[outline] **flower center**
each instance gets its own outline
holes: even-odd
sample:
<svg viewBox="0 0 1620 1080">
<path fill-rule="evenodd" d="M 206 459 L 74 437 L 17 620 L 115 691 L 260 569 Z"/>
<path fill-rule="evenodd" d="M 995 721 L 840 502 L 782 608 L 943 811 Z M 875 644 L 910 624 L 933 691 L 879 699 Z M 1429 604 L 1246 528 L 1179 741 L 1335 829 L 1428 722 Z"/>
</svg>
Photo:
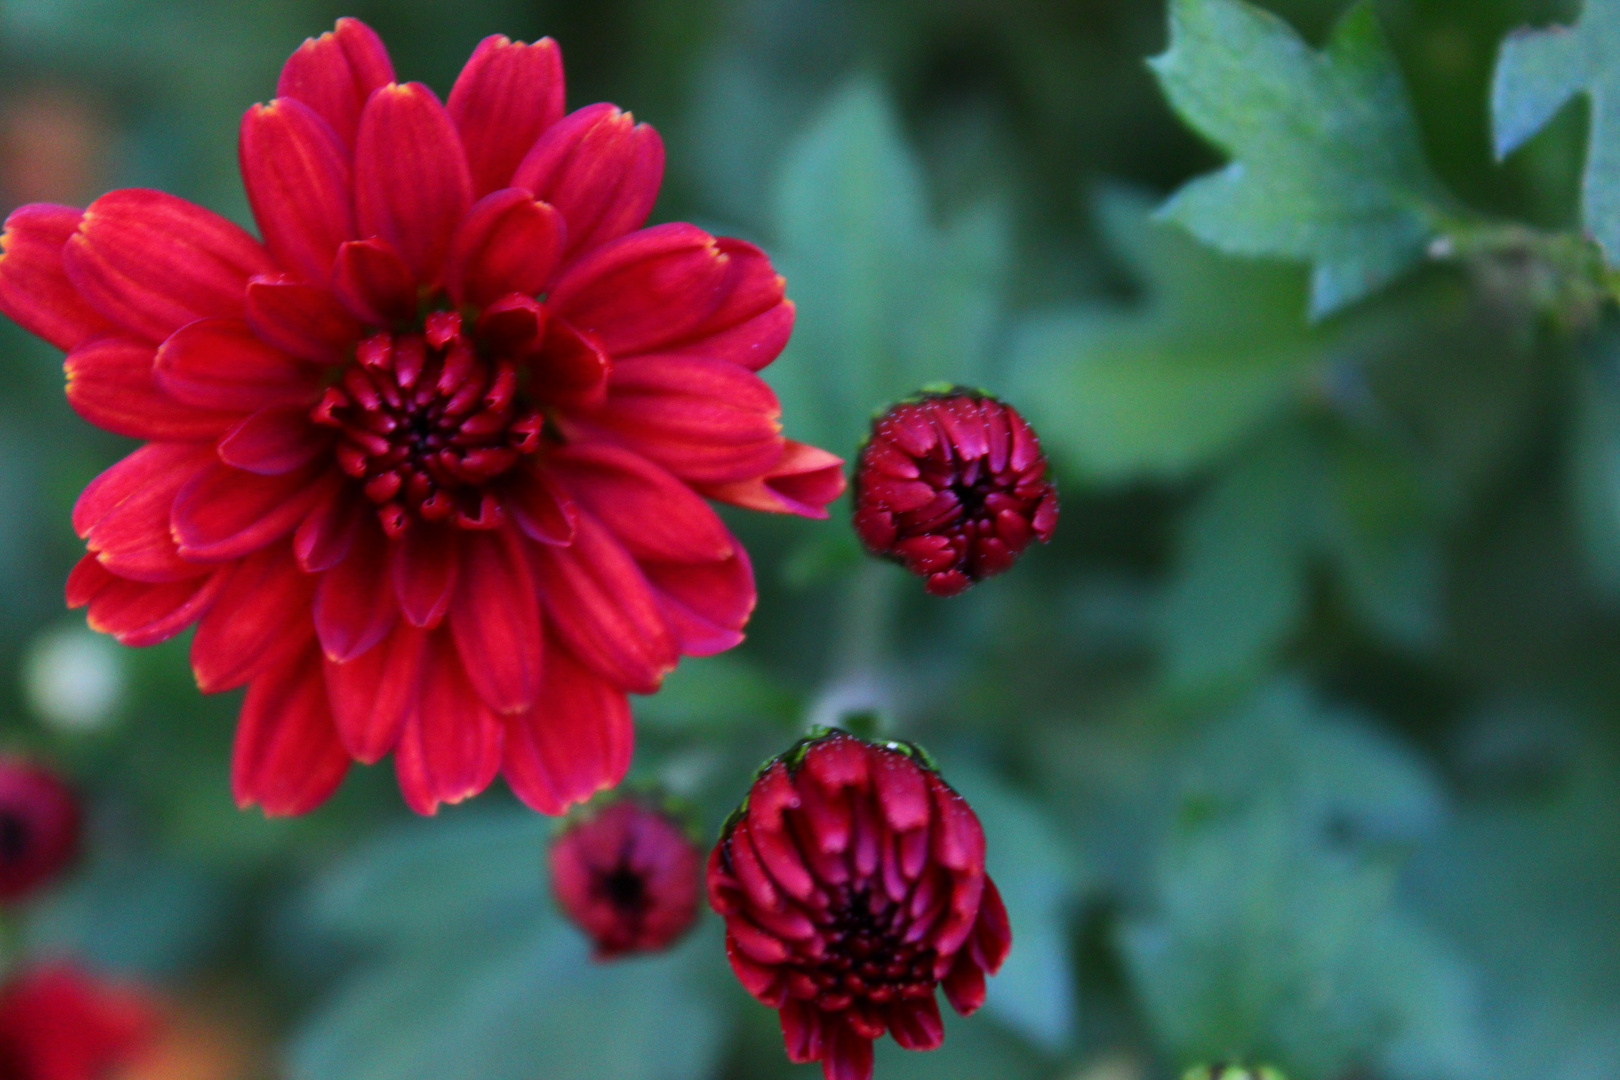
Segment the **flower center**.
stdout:
<svg viewBox="0 0 1620 1080">
<path fill-rule="evenodd" d="M 509 359 L 482 359 L 462 329 L 458 315 L 435 312 L 421 332 L 377 333 L 360 342 L 352 363 L 313 409 L 312 420 L 339 432 L 335 453 L 341 470 L 360 481 L 367 497 L 376 505 L 384 530 L 391 536 L 401 535 L 413 520 L 447 522 L 466 528 L 493 528 L 500 522 L 500 505 L 489 485 L 540 446 L 542 414 L 520 397 L 518 371 Z"/>
<path fill-rule="evenodd" d="M 646 908 L 649 899 L 644 877 L 628 866 L 621 865 L 601 878 L 599 888 L 615 909 L 626 915 L 638 915 Z"/>
<path fill-rule="evenodd" d="M 931 996 L 936 982 L 934 970 L 937 953 L 931 946 L 905 940 L 908 923 L 904 904 L 894 904 L 882 890 L 850 891 L 846 885 L 822 918 L 822 940 L 826 950 L 820 959 L 804 962 L 800 969 L 817 986 L 816 1002 L 823 1010 L 841 1011 L 859 998 L 878 1004 Z"/>
<path fill-rule="evenodd" d="M 30 852 L 31 824 L 24 816 L 9 812 L 0 814 L 0 865 L 7 865 L 22 861 Z"/>
</svg>

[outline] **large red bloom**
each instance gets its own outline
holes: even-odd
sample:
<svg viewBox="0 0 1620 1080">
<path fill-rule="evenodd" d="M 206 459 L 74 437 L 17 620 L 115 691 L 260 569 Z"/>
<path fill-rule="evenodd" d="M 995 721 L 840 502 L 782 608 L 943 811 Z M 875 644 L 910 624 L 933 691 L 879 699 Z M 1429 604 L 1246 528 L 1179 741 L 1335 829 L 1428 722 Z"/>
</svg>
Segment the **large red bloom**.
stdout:
<svg viewBox="0 0 1620 1080">
<path fill-rule="evenodd" d="M 0 260 L 0 310 L 67 351 L 68 399 L 87 420 L 148 442 L 94 481 L 75 506 L 74 525 L 90 550 L 68 580 L 69 603 L 88 606 L 91 625 L 129 644 L 153 644 L 196 623 L 191 662 L 203 691 L 248 687 L 236 740 L 236 798 L 282 815 L 312 809 L 337 787 L 351 759 L 373 762 L 392 752 L 405 799 L 422 813 L 482 790 L 499 771 L 528 805 L 553 814 L 622 777 L 633 741 L 625 692 L 652 692 L 681 655 L 709 654 L 735 645 L 756 598 L 747 556 L 703 498 L 820 517 L 843 484 L 839 458 L 780 436 L 777 399 L 756 373 L 783 349 L 794 317 L 781 280 L 757 247 L 679 223 L 641 229 L 660 186 L 663 152 L 656 132 L 607 103 L 564 114 L 561 60 L 555 43 L 485 39 L 443 104 L 421 83 L 396 83 L 383 43 L 363 24 L 347 18 L 289 58 L 273 101 L 247 111 L 239 140 L 244 181 L 264 242 L 211 212 L 160 191 L 114 190 L 86 208 L 26 205 L 7 219 Z"/>
</svg>

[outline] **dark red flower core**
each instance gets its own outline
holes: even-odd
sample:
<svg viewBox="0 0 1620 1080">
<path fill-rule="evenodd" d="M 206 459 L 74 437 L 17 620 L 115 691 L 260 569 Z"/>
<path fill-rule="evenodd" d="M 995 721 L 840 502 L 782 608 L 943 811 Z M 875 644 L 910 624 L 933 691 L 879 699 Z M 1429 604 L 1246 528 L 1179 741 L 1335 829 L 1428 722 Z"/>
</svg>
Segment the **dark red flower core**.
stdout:
<svg viewBox="0 0 1620 1080">
<path fill-rule="evenodd" d="M 311 413 L 315 422 L 341 432 L 335 453 L 341 470 L 362 482 L 365 495 L 376 505 L 385 533 L 396 538 L 414 517 L 427 522 L 449 522 L 465 528 L 495 528 L 501 524 L 500 502 L 490 485 L 540 445 L 542 417 L 538 409 L 521 398 L 517 365 L 508 359 L 485 360 L 461 331 L 461 318 L 451 312 L 430 315 L 426 333 L 374 334 L 357 347 L 357 364 L 347 368 Z"/>
<path fill-rule="evenodd" d="M 559 905 L 594 942 L 599 960 L 629 952 L 661 950 L 676 942 L 694 923 L 698 904 L 701 852 L 678 822 L 669 815 L 634 798 L 623 798 L 569 825 L 555 840 L 549 853 L 553 886 Z"/>
<path fill-rule="evenodd" d="M 874 423 L 870 440 L 862 450 L 856 474 L 854 528 L 871 552 L 896 559 L 924 580 L 928 592 L 942 596 L 956 595 L 978 581 L 1008 569 L 1033 539 L 1049 540 L 1057 521 L 1057 499 L 1036 434 L 1014 408 L 979 392 L 957 389 L 898 403 Z"/>
<path fill-rule="evenodd" d="M 872 1041 L 889 1031 L 904 1048 L 933 1049 L 944 1037 L 934 991 L 940 985 L 956 1011 L 967 1016 L 985 1000 L 985 975 L 997 971 L 1011 946 L 1011 932 L 999 893 L 984 870 L 984 833 L 973 810 L 938 775 L 921 751 L 905 744 L 872 744 L 837 730 L 808 740 L 769 765 L 756 780 L 745 803 L 726 825 L 708 863 L 709 903 L 726 920 L 728 956 L 739 979 L 757 999 L 779 1010 L 788 1055 L 794 1062 L 822 1061 L 827 1080 L 868 1080 L 872 1067 Z"/>
<path fill-rule="evenodd" d="M 56 878 L 78 852 L 81 818 L 77 797 L 57 775 L 17 758 L 0 759 L 0 901 L 20 900 Z"/>
<path fill-rule="evenodd" d="M 155 1004 L 139 990 L 106 982 L 69 963 L 54 962 L 22 971 L 0 988 L 0 1076 L 8 1080 L 102 1080 L 134 1062 L 150 1046 L 157 1033 L 159 1019 Z"/>
</svg>

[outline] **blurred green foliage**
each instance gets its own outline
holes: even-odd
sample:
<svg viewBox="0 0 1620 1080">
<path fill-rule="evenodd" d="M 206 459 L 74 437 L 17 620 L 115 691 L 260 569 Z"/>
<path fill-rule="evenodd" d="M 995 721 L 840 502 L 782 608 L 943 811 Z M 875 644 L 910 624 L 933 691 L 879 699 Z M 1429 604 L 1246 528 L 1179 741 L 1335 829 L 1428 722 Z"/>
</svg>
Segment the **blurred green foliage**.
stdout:
<svg viewBox="0 0 1620 1080">
<path fill-rule="evenodd" d="M 160 185 L 247 220 L 234 163 L 236 117 L 271 92 L 283 56 L 341 13 L 366 17 L 388 39 L 400 71 L 443 90 L 483 34 L 560 39 L 575 105 L 608 97 L 661 128 L 670 154 L 659 220 L 687 219 L 763 242 L 787 277 L 800 324 L 772 379 L 791 435 L 851 455 L 872 411 L 930 381 L 963 381 L 1008 396 L 1042 432 L 1065 504 L 1054 544 L 957 600 L 931 600 L 896 568 L 862 563 L 840 511 L 825 523 L 728 515 L 755 557 L 762 597 L 745 646 L 683 667 L 657 696 L 638 700 L 637 778 L 679 793 L 713 831 L 761 762 L 813 721 L 876 706 L 894 733 L 925 742 L 982 815 L 1016 943 L 985 1008 L 927 1056 L 880 1047 L 879 1077 L 1152 1080 L 1217 1060 L 1275 1066 L 1293 1080 L 1603 1080 L 1620 1073 L 1620 332 L 1604 256 L 1617 250 L 1612 0 L 1265 0 L 370 0 L 345 8 L 320 0 L 8 0 L 0 6 L 0 191 L 10 198 L 42 93 L 77 104 L 43 125 L 93 148 L 61 159 L 50 198 L 82 202 L 109 185 Z M 143 652 L 66 649 L 59 588 L 76 553 L 67 513 L 76 492 L 123 447 L 71 416 L 51 351 L 4 326 L 0 417 L 0 718 L 5 741 L 59 761 L 90 794 L 94 823 L 86 864 L 27 918 L 19 948 L 76 951 L 184 992 L 217 987 L 279 1047 L 251 1075 L 299 1080 L 742 1079 L 813 1075 L 784 1061 L 774 1019 L 730 979 L 712 918 L 669 955 L 599 966 L 549 904 L 542 866 L 550 826 L 497 791 L 424 822 L 403 811 L 386 768 L 359 769 L 334 801 L 303 820 L 270 822 L 232 809 L 227 775 L 234 701 L 195 693 L 181 642 Z M 71 703 L 79 684 L 122 688 L 110 703 Z M 1581 30 L 1509 37 L 1511 29 L 1579 19 Z"/>
</svg>

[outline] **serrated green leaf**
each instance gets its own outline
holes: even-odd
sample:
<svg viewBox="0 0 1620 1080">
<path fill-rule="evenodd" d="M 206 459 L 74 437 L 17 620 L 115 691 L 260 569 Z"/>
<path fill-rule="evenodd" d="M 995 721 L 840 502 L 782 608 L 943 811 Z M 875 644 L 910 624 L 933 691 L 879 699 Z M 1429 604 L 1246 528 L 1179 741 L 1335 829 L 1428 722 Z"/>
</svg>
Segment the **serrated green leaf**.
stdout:
<svg viewBox="0 0 1620 1080">
<path fill-rule="evenodd" d="M 1505 157 L 1539 131 L 1577 94 L 1586 93 L 1591 101 L 1591 126 L 1582 189 L 1583 220 L 1587 230 L 1600 242 L 1611 265 L 1620 264 L 1620 129 L 1612 115 L 1620 100 L 1620 3 L 1615 0 L 1584 0 L 1579 21 L 1574 26 L 1516 30 L 1503 41 L 1494 77 L 1491 99 L 1496 153 Z"/>
<path fill-rule="evenodd" d="M 1166 205 L 1162 212 L 1219 249 L 1238 254 L 1308 261 L 1313 265 L 1310 311 L 1315 318 L 1327 315 L 1370 294 L 1418 262 L 1445 212 L 1446 198 L 1426 164 L 1401 76 L 1367 1 L 1355 5 L 1336 28 L 1325 52 L 1314 52 L 1284 20 L 1240 0 L 1174 0 L 1169 50 L 1151 62 L 1169 99 L 1182 118 L 1234 158 L 1223 171 L 1189 182 Z"/>
<path fill-rule="evenodd" d="M 839 91 L 791 148 L 776 191 L 777 259 L 798 309 L 795 334 L 784 357 L 765 372 L 783 401 L 790 433 L 847 455 L 865 435 L 872 413 L 932 382 L 986 383 L 990 337 L 1000 319 L 1003 283 L 1010 252 L 1010 229 L 1004 214 L 990 207 L 939 230 L 932 224 L 922 171 L 883 89 L 867 79 L 857 79 Z"/>
<path fill-rule="evenodd" d="M 1101 194 L 1097 207 L 1105 234 L 1140 284 L 1145 298 L 1134 310 L 1087 309 L 1039 318 L 1024 328 L 1015 350 L 1012 392 L 1054 454 L 1099 481 L 1118 482 L 1142 476 L 1173 478 L 1202 467 L 1291 402 L 1312 367 L 1324 358 L 1333 340 L 1328 332 L 1307 327 L 1299 313 L 1305 299 L 1304 276 L 1294 268 L 1240 260 L 1218 254 L 1172 228 L 1150 221 L 1145 199 L 1115 189 Z"/>
</svg>

